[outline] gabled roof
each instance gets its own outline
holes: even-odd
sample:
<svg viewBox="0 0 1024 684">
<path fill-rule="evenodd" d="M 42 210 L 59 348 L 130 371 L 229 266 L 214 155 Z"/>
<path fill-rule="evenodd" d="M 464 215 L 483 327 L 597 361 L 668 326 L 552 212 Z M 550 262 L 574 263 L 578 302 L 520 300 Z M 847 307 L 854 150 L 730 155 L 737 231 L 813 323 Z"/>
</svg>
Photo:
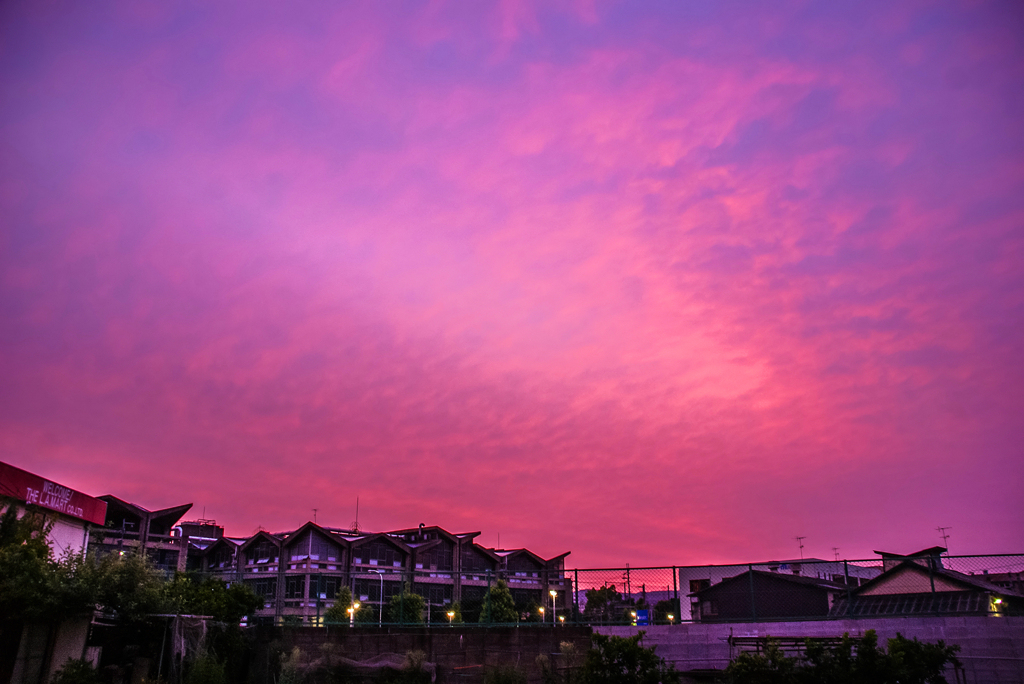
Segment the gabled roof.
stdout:
<svg viewBox="0 0 1024 684">
<path fill-rule="evenodd" d="M 476 544 L 472 544 L 463 548 L 472 552 L 478 552 L 489 558 L 491 560 L 496 563 L 500 562 L 501 557 L 491 549 Z"/>
<path fill-rule="evenodd" d="M 978 591 L 1007 596 L 1022 596 L 1016 592 L 1004 588 L 978 576 L 968 575 L 939 567 L 929 568 L 921 565 L 914 560 L 908 559 L 891 568 L 887 571 L 865 583 L 853 590 L 855 596 L 870 595 L 880 587 L 895 580 L 898 576 L 908 573 L 914 573 L 923 578 L 943 580 L 943 586 L 950 584 L 960 587 L 961 591 Z M 927 593 L 925 592 L 894 592 L 890 595 L 896 595 L 906 593 Z M 955 591 L 955 589 L 945 588 L 938 591 Z"/>
<path fill-rule="evenodd" d="M 296 530 L 285 535 L 282 545 L 285 549 L 299 540 L 299 537 L 307 531 L 314 530 L 323 537 L 345 547 L 350 545 L 350 540 L 333 533 L 330 529 L 322 527 L 315 523 L 310 521 L 300 527 Z"/>
<path fill-rule="evenodd" d="M 243 544 L 243 540 L 240 540 L 223 537 L 208 545 L 203 550 L 203 555 L 208 555 L 215 552 L 220 546 L 224 546 L 233 552 Z"/>
<path fill-rule="evenodd" d="M 925 558 L 938 556 L 942 553 L 947 553 L 947 548 L 940 546 L 934 546 L 916 552 L 911 554 L 900 554 L 876 550 L 872 552 L 886 558 Z"/>
<path fill-rule="evenodd" d="M 243 551 L 253 544 L 258 540 L 265 539 L 271 542 L 280 549 L 282 542 L 280 538 L 264 530 L 260 530 L 243 542 L 240 547 Z"/>
<path fill-rule="evenodd" d="M 172 526 L 176 522 L 192 507 L 192 503 L 151 511 L 136 504 L 125 501 L 113 495 L 104 495 L 96 498 L 108 503 L 108 514 L 111 506 L 121 509 L 141 519 L 147 519 L 151 522 L 156 521 L 167 521 L 168 527 Z"/>
<path fill-rule="evenodd" d="M 738 575 L 724 579 L 720 582 L 687 595 L 693 597 L 699 596 L 707 592 L 714 592 L 725 586 L 737 583 L 749 582 L 752 574 L 756 577 L 815 588 L 827 591 L 847 591 L 846 585 L 831 581 L 814 577 L 810 577 L 759 570 L 749 570 Z"/>
<path fill-rule="evenodd" d="M 406 553 L 411 553 L 412 549 L 411 547 L 399 539 L 392 537 L 385 533 L 374 533 L 366 536 L 358 540 L 354 540 L 350 543 L 353 549 L 375 541 L 383 541 L 394 546 Z"/>
</svg>

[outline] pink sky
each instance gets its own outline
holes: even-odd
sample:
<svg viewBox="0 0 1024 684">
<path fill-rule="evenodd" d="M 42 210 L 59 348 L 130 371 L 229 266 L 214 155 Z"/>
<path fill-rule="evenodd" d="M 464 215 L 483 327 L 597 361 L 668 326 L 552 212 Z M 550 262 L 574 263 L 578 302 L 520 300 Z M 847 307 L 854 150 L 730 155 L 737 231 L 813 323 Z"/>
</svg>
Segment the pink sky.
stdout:
<svg viewBox="0 0 1024 684">
<path fill-rule="evenodd" d="M 320 524 L 349 526 L 359 497 L 361 527 L 377 530 L 432 524 L 549 556 L 571 550 L 569 566 L 689 564 L 794 557 L 801 534 L 809 556 L 869 557 L 873 548 L 907 552 L 940 543 L 936 526 L 949 526 L 953 554 L 1024 551 L 1024 12 L 1013 2 L 656 2 L 515 2 L 493 3 L 2 3 L 0 21 L 0 459 L 94 495 L 111 493 L 152 509 L 190 501 L 234 535 L 297 527 L 317 513 Z"/>
</svg>

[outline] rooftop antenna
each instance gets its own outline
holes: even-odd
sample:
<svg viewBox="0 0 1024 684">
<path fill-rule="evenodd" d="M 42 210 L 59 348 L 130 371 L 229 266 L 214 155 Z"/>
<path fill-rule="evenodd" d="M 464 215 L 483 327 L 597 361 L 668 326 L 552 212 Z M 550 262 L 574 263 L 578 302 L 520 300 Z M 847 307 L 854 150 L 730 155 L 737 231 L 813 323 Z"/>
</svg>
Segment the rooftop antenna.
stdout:
<svg viewBox="0 0 1024 684">
<path fill-rule="evenodd" d="M 796 536 L 795 538 L 798 542 L 800 553 L 800 559 L 803 560 L 803 553 L 804 545 L 801 541 L 807 537 L 805 536 Z"/>
<path fill-rule="evenodd" d="M 317 514 L 318 510 L 317 508 L 313 508 L 312 510 L 314 513 L 314 524 L 317 524 Z"/>
<path fill-rule="evenodd" d="M 949 534 L 946 531 L 953 528 L 950 526 L 940 526 L 935 529 L 940 533 L 940 537 L 943 539 L 943 544 L 946 550 L 947 556 L 949 556 L 948 543 Z"/>
<path fill-rule="evenodd" d="M 359 516 L 359 498 L 357 495 L 355 520 L 352 524 L 352 532 L 359 532 L 358 514 Z"/>
<path fill-rule="evenodd" d="M 834 553 L 834 557 L 835 561 L 839 561 L 840 560 L 839 555 L 839 547 L 832 547 L 832 549 Z"/>
</svg>

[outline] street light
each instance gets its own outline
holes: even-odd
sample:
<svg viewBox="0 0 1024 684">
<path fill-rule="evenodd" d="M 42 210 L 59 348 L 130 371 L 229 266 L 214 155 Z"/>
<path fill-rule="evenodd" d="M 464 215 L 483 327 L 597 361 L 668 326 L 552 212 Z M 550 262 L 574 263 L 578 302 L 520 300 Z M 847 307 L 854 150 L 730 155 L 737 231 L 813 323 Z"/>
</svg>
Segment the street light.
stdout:
<svg viewBox="0 0 1024 684">
<path fill-rule="evenodd" d="M 354 627 L 354 617 L 355 611 L 361 606 L 358 602 L 351 605 L 347 610 L 350 616 L 350 627 Z"/>
<path fill-rule="evenodd" d="M 545 608 L 542 606 L 538 608 L 541 618 L 542 623 L 544 622 L 544 618 Z"/>
<path fill-rule="evenodd" d="M 550 590 L 549 593 L 552 599 L 552 615 L 553 625 L 555 624 L 556 610 L 556 603 L 557 592 L 554 590 Z"/>
<path fill-rule="evenodd" d="M 451 627 L 452 624 L 454 615 L 455 615 L 454 611 L 448 611 L 447 614 L 449 621 Z"/>
<path fill-rule="evenodd" d="M 667 617 L 670 623 L 671 624 L 669 625 L 674 624 L 674 615 L 672 614 L 668 614 Z"/>
<path fill-rule="evenodd" d="M 382 627 L 382 621 L 384 600 L 383 591 L 383 572 L 379 570 L 374 569 L 370 569 L 370 571 L 379 575 L 380 579 L 380 606 L 379 627 Z"/>
<path fill-rule="evenodd" d="M 565 616 L 558 616 L 558 619 L 560 623 L 564 626 Z"/>
</svg>

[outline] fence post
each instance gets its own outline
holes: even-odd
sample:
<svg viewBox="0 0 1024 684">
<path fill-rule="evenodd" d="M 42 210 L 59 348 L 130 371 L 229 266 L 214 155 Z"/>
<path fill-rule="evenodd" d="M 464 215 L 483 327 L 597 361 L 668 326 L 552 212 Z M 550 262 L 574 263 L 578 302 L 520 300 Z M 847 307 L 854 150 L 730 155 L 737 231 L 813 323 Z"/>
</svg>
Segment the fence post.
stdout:
<svg viewBox="0 0 1024 684">
<path fill-rule="evenodd" d="M 752 564 L 748 565 L 751 606 L 752 621 L 756 622 L 757 618 L 755 600 L 754 578 Z"/>
<path fill-rule="evenodd" d="M 574 569 L 574 573 L 575 579 L 573 592 L 574 590 L 573 599 L 575 608 L 574 615 L 574 622 L 579 622 L 580 618 L 580 612 L 578 598 L 579 588 L 578 569 Z"/>
<path fill-rule="evenodd" d="M 848 570 L 848 561 L 844 559 L 844 581 L 847 591 L 847 616 L 852 616 L 852 592 L 850 586 L 850 578 Z"/>
</svg>

